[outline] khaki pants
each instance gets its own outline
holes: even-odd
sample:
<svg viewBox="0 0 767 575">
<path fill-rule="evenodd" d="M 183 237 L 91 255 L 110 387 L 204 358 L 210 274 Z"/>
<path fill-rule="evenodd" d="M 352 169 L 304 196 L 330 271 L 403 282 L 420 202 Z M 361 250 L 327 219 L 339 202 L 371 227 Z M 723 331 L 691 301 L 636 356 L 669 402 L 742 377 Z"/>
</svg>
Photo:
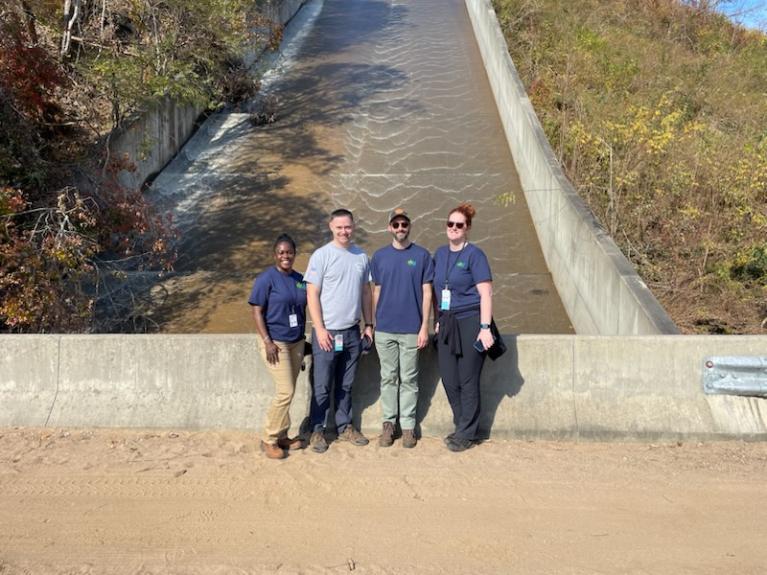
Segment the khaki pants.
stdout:
<svg viewBox="0 0 767 575">
<path fill-rule="evenodd" d="M 289 410 L 295 391 L 296 380 L 303 360 L 305 343 L 303 339 L 294 343 L 274 342 L 279 349 L 279 362 L 273 366 L 267 361 L 265 348 L 262 342 L 259 346 L 261 355 L 270 373 L 275 385 L 275 394 L 271 405 L 266 415 L 263 437 L 263 441 L 270 444 L 276 444 L 279 438 L 287 436 L 290 425 L 290 419 Z"/>
</svg>

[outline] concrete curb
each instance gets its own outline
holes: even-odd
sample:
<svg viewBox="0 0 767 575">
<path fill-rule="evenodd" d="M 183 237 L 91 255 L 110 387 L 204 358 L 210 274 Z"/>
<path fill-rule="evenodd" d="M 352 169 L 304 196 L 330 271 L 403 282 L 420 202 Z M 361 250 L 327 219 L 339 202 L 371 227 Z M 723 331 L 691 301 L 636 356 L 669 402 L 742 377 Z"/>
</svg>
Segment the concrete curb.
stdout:
<svg viewBox="0 0 767 575">
<path fill-rule="evenodd" d="M 481 428 L 492 437 L 598 439 L 699 439 L 712 438 L 767 439 L 767 399 L 703 394 L 702 383 L 703 358 L 712 355 L 765 355 L 767 336 L 620 336 L 506 336 L 510 351 L 496 362 L 487 361 L 482 381 L 483 405 Z M 256 335 L 63 335 L 59 336 L 5 335 L 0 340 L 0 426 L 124 427 L 196 429 L 232 428 L 259 431 L 274 390 L 268 372 L 256 351 Z M 422 355 L 418 417 L 423 435 L 443 435 L 452 429 L 452 415 L 439 379 L 434 351 L 428 348 Z M 376 434 L 380 428 L 378 361 L 374 353 L 363 357 L 355 386 L 354 405 L 357 421 L 366 432 Z M 308 412 L 307 374 L 302 372 L 291 412 L 294 432 Z"/>
<path fill-rule="evenodd" d="M 466 4 L 513 158 L 515 162 L 546 261 L 566 310 L 578 334 L 625 335 L 675 334 L 678 329 L 630 264 L 578 195 L 561 170 L 514 66 L 490 0 L 466 0 Z"/>
</svg>

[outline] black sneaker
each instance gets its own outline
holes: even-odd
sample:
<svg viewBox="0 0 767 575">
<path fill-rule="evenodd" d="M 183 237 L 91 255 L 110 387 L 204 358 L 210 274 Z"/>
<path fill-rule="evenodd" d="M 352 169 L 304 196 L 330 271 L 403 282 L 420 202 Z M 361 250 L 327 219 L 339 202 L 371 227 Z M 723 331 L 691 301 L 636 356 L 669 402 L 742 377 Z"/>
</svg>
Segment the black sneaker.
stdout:
<svg viewBox="0 0 767 575">
<path fill-rule="evenodd" d="M 369 440 L 351 425 L 347 425 L 343 432 L 338 435 L 338 441 L 348 441 L 356 446 L 364 446 L 368 444 Z"/>
<path fill-rule="evenodd" d="M 453 437 L 446 443 L 449 450 L 455 452 L 461 452 L 471 448 L 475 445 L 475 441 Z"/>
<path fill-rule="evenodd" d="M 311 434 L 310 441 L 310 446 L 313 451 L 317 453 L 324 453 L 328 448 L 328 444 L 325 438 L 323 431 L 316 431 Z"/>
<path fill-rule="evenodd" d="M 443 439 L 444 444 L 447 445 L 454 439 L 455 434 L 454 432 L 449 434 Z"/>
<path fill-rule="evenodd" d="M 390 422 L 383 422 L 383 428 L 381 436 L 379 438 L 379 446 L 384 447 L 389 447 L 393 445 L 394 439 L 394 425 Z"/>
</svg>

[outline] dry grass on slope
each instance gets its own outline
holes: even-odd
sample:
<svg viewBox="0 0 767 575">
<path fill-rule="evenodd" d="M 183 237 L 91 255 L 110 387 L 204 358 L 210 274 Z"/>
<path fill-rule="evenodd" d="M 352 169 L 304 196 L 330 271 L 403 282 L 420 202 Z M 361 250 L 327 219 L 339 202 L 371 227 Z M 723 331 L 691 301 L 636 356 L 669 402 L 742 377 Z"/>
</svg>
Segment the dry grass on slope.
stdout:
<svg viewBox="0 0 767 575">
<path fill-rule="evenodd" d="M 767 333 L 767 37 L 760 32 L 745 30 L 705 7 L 693 8 L 676 0 L 631 1 L 617 0 L 494 0 L 495 6 L 511 53 L 546 132 L 569 178 L 685 333 Z"/>
</svg>

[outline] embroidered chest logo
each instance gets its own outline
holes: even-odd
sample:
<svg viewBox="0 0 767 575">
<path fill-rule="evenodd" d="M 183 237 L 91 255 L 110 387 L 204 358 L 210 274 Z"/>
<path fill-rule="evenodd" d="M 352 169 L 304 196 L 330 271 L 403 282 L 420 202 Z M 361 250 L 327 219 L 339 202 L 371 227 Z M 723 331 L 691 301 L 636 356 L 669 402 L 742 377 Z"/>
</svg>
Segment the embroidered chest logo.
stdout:
<svg viewBox="0 0 767 575">
<path fill-rule="evenodd" d="M 416 260 L 412 259 L 408 259 L 407 261 L 407 265 L 410 267 L 415 267 L 417 264 Z"/>
<path fill-rule="evenodd" d="M 296 288 L 300 290 L 304 290 L 306 289 L 306 285 L 305 282 L 296 282 Z"/>
<path fill-rule="evenodd" d="M 464 269 L 468 267 L 466 262 L 463 261 L 459 261 L 455 263 L 456 267 Z"/>
</svg>

